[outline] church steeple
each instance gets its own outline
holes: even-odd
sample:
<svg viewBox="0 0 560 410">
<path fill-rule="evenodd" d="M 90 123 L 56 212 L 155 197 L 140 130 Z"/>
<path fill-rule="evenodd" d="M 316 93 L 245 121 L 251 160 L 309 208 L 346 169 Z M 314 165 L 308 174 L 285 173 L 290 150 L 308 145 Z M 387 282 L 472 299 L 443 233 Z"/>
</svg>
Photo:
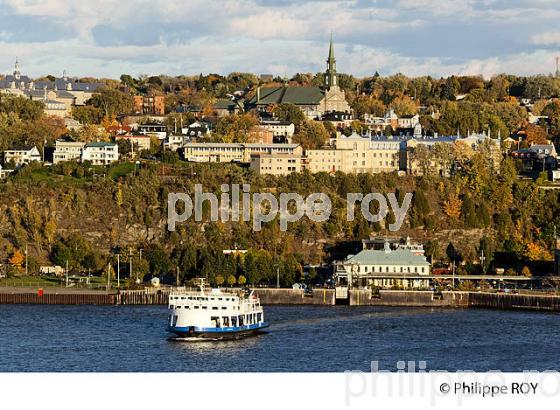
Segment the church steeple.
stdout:
<svg viewBox="0 0 560 410">
<path fill-rule="evenodd" d="M 325 75 L 325 87 L 327 90 L 334 86 L 338 86 L 337 80 L 336 65 L 336 60 L 334 54 L 334 49 L 333 45 L 332 32 L 331 35 L 329 49 L 329 55 L 327 61 L 327 69 Z"/>
<path fill-rule="evenodd" d="M 20 67 L 18 58 L 16 56 L 16 60 L 15 62 L 13 76 L 17 79 L 19 80 L 21 75 L 20 71 Z"/>
</svg>

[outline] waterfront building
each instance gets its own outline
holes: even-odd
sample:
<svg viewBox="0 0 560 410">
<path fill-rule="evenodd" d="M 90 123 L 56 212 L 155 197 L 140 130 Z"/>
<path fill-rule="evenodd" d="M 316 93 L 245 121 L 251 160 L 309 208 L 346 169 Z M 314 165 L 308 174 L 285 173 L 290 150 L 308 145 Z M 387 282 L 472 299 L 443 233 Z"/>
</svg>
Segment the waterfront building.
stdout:
<svg viewBox="0 0 560 410">
<path fill-rule="evenodd" d="M 118 161 L 119 157 L 118 150 L 118 146 L 116 143 L 102 142 L 97 142 L 95 143 L 90 143 L 85 145 L 82 151 L 82 162 L 89 161 L 94 165 L 108 165 L 114 162 Z"/>
<path fill-rule="evenodd" d="M 424 255 L 406 247 L 391 249 L 387 241 L 383 250 L 371 249 L 363 250 L 355 255 L 350 255 L 346 260 L 335 263 L 335 278 L 337 283 L 353 286 L 374 286 L 382 289 L 393 288 L 416 289 L 424 289 L 429 287 L 430 264 Z"/>
<path fill-rule="evenodd" d="M 28 145 L 23 146 L 17 146 L 10 149 L 4 151 L 4 164 L 8 164 L 13 163 L 17 167 L 28 164 L 32 162 L 42 162 L 41 154 L 40 153 L 36 146 Z"/>
<path fill-rule="evenodd" d="M 86 143 L 75 140 L 69 136 L 65 136 L 60 138 L 55 141 L 55 149 L 53 153 L 53 165 L 63 161 L 79 160 L 81 157 L 83 149 Z"/>
<path fill-rule="evenodd" d="M 279 154 L 302 155 L 302 147 L 298 144 L 270 144 L 248 143 L 185 143 L 182 148 L 184 160 L 195 162 L 232 162 L 251 163 L 251 155 L 256 154 Z"/>
<path fill-rule="evenodd" d="M 280 86 L 268 87 L 258 87 L 254 95 L 249 101 L 249 106 L 255 107 L 258 111 L 266 111 L 269 107 L 280 104 L 294 104 L 309 118 L 319 118 L 326 113 L 333 111 L 351 113 L 351 108 L 346 99 L 345 92 L 339 87 L 333 43 L 331 38 L 329 49 L 329 55 L 327 61 L 327 68 L 324 74 L 324 81 L 322 87 L 314 86 L 289 86 L 286 84 Z"/>
</svg>

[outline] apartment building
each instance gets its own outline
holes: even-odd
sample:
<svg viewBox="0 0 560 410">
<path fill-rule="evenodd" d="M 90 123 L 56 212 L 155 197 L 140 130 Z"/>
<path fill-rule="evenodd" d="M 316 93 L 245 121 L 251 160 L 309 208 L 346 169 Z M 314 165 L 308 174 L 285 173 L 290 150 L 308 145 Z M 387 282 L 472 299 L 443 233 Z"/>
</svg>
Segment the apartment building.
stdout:
<svg viewBox="0 0 560 410">
<path fill-rule="evenodd" d="M 250 169 L 260 175 L 287 175 L 291 173 L 302 171 L 302 154 L 260 154 L 252 154 L 251 157 Z"/>
<path fill-rule="evenodd" d="M 97 142 L 84 145 L 82 152 L 82 162 L 89 161 L 94 165 L 108 165 L 114 162 L 118 161 L 119 156 L 118 151 L 118 145 L 115 143 L 101 142 Z"/>
<path fill-rule="evenodd" d="M 72 138 L 68 136 L 59 138 L 55 142 L 55 149 L 53 153 L 53 165 L 64 161 L 79 160 L 81 157 L 82 151 L 86 143 L 82 142 L 76 141 Z"/>
<path fill-rule="evenodd" d="M 302 147 L 298 144 L 270 144 L 248 143 L 187 143 L 182 146 L 184 160 L 195 162 L 236 162 L 251 163 L 251 155 L 256 154 L 279 154 L 302 155 Z"/>
</svg>

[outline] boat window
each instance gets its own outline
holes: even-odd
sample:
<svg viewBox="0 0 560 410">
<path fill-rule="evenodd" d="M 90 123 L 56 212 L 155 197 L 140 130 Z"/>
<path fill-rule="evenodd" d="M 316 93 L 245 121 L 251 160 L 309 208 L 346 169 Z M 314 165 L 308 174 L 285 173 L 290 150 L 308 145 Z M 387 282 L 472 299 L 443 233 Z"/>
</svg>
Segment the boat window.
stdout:
<svg viewBox="0 0 560 410">
<path fill-rule="evenodd" d="M 262 313 L 257 313 L 257 321 L 260 322 L 261 322 L 262 318 Z"/>
<path fill-rule="evenodd" d="M 229 317 L 225 316 L 221 318 L 223 319 L 222 320 L 223 326 L 228 327 L 229 327 L 230 323 L 229 325 Z"/>
<path fill-rule="evenodd" d="M 232 316 L 231 319 L 232 326 L 235 326 L 233 327 L 237 326 L 237 318 L 236 316 Z"/>
<path fill-rule="evenodd" d="M 186 298 L 185 297 L 181 297 L 181 300 L 185 300 Z"/>
<path fill-rule="evenodd" d="M 218 310 L 218 307 L 215 306 L 211 308 L 214 310 Z"/>
<path fill-rule="evenodd" d="M 202 309 L 207 309 L 207 306 L 202 306 Z"/>
<path fill-rule="evenodd" d="M 176 308 L 179 309 L 181 308 L 181 305 L 177 305 Z"/>
<path fill-rule="evenodd" d="M 199 306 L 194 306 L 195 309 L 199 309 Z"/>
<path fill-rule="evenodd" d="M 223 310 L 228 308 L 225 306 L 222 307 Z"/>
<path fill-rule="evenodd" d="M 174 309 L 174 307 L 175 306 L 171 305 L 170 304 L 169 309 Z"/>
</svg>

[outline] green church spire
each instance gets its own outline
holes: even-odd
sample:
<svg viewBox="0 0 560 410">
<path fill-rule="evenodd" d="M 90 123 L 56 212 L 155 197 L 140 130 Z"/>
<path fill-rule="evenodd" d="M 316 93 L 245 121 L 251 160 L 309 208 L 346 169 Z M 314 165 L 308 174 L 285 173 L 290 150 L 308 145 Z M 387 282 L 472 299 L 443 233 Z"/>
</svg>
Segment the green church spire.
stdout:
<svg viewBox="0 0 560 410">
<path fill-rule="evenodd" d="M 331 35 L 329 49 L 329 54 L 327 62 L 327 69 L 325 75 L 325 89 L 329 89 L 333 86 L 337 86 L 336 61 L 334 54 L 334 49 L 333 45 L 332 32 Z"/>
</svg>

